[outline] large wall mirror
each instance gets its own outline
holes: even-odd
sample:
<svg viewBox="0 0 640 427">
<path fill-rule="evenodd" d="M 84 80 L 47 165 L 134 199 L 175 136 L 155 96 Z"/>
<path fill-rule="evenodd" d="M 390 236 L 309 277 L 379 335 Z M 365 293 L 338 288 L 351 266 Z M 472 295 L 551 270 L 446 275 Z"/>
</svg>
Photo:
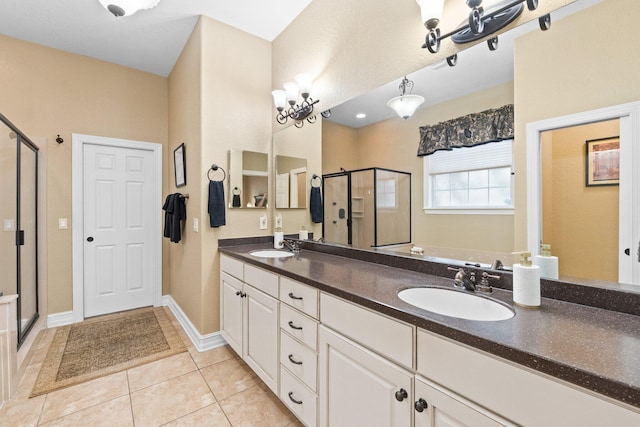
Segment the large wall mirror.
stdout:
<svg viewBox="0 0 640 427">
<path fill-rule="evenodd" d="M 275 155 L 275 200 L 277 209 L 290 208 L 306 208 L 308 191 L 307 186 L 307 182 L 310 178 L 307 173 L 307 160 L 303 158 L 279 155 Z"/>
<path fill-rule="evenodd" d="M 231 208 L 265 208 L 269 205 L 268 184 L 268 155 L 265 153 L 243 150 L 229 150 L 229 201 L 228 206 Z"/>
<path fill-rule="evenodd" d="M 552 29 L 542 33 L 533 21 L 499 36 L 499 49 L 491 53 L 484 42 L 461 52 L 455 67 L 449 67 L 445 61 L 407 75 L 414 83 L 413 92 L 425 97 L 426 103 L 407 121 L 397 118 L 386 106 L 387 101 L 398 94 L 398 85 L 403 76 L 388 84 L 331 109 L 333 115 L 322 124 L 323 174 L 378 166 L 411 172 L 414 179 L 412 198 L 413 224 L 412 242 L 389 250 L 408 255 L 411 247 L 417 245 L 425 249 L 425 257 L 434 257 L 489 267 L 498 259 L 508 268 L 514 262 L 511 251 L 537 249 L 541 240 L 549 240 L 554 254 L 560 258 L 560 278 L 592 284 L 623 283 L 639 283 L 637 279 L 618 277 L 616 266 L 621 258 L 617 219 L 629 214 L 628 209 L 620 212 L 616 197 L 614 188 L 585 186 L 586 165 L 585 160 L 586 141 L 619 135 L 619 130 L 587 128 L 578 136 L 568 136 L 580 151 L 574 161 L 571 179 L 579 181 L 580 191 L 615 199 L 604 208 L 611 219 L 598 226 L 586 222 L 604 218 L 597 210 L 579 208 L 581 202 L 559 194 L 564 190 L 552 182 L 559 179 L 560 160 L 553 160 L 554 177 L 542 176 L 547 188 L 542 188 L 539 197 L 548 203 L 544 208 L 547 219 L 538 223 L 538 237 L 527 240 L 527 183 L 526 124 L 542 118 L 589 110 L 639 99 L 629 97 L 628 90 L 635 85 L 630 72 L 619 78 L 613 70 L 606 74 L 611 55 L 621 55 L 589 47 L 590 22 L 616 16 L 616 5 L 596 0 L 578 0 L 552 13 Z M 516 139 L 514 143 L 514 214 L 449 214 L 426 214 L 423 210 L 423 159 L 416 156 L 419 137 L 418 127 L 444 121 L 513 103 L 516 110 Z M 596 240 L 582 245 L 581 251 L 565 242 L 578 233 Z M 623 32 L 616 39 L 623 51 L 636 49 Z M 560 147 L 560 136 L 555 135 L 553 149 L 542 146 L 545 152 L 557 151 L 557 157 L 569 146 Z M 619 64 L 624 70 L 636 68 L 640 61 L 632 55 L 625 55 L 629 65 Z M 596 67 L 586 68 L 575 63 L 574 54 Z M 585 252 L 599 260 L 594 268 L 584 268 L 591 263 Z M 580 53 L 565 54 L 567 46 L 579 46 Z M 571 231 L 566 227 L 580 224 L 587 228 L 581 231 Z M 637 258 L 638 239 L 629 251 Z M 615 31 L 630 32 L 632 28 L 621 28 L 618 22 Z M 357 113 L 367 113 L 367 119 L 356 118 Z M 366 111 L 371 104 L 381 107 L 373 111 Z M 603 232 L 612 237 L 605 242 L 601 237 Z M 517 55 L 514 61 L 514 45 Z"/>
</svg>

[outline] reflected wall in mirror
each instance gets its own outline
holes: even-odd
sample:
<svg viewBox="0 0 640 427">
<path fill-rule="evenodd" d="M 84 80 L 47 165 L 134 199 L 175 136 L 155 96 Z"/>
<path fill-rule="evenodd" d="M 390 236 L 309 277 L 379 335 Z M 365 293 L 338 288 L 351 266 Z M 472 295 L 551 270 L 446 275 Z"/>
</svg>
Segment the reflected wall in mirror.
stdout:
<svg viewBox="0 0 640 427">
<path fill-rule="evenodd" d="M 306 201 L 308 192 L 307 181 L 309 180 L 307 172 L 307 160 L 303 158 L 294 157 L 279 155 L 275 155 L 275 197 L 277 209 L 290 208 L 306 208 Z"/>
<path fill-rule="evenodd" d="M 228 206 L 231 208 L 266 208 L 269 202 L 268 197 L 268 155 L 264 153 L 242 150 L 229 150 L 229 199 Z"/>
<path fill-rule="evenodd" d="M 541 134 L 541 157 L 542 175 L 541 179 L 542 221 L 542 242 L 551 245 L 553 255 L 558 257 L 560 277 L 576 277 L 614 282 L 618 282 L 619 258 L 619 216 L 620 194 L 618 186 L 603 186 L 599 187 L 587 186 L 585 182 L 586 164 L 586 141 L 596 139 L 606 138 L 619 135 L 620 129 L 619 119 L 546 131 Z"/>
<path fill-rule="evenodd" d="M 484 43 L 460 52 L 455 68 L 439 63 L 407 75 L 415 83 L 414 92 L 427 98 L 424 106 L 406 121 L 394 118 L 391 110 L 382 118 L 368 112 L 368 117 L 377 117 L 370 123 L 355 118 L 362 106 L 377 106 L 383 112 L 387 101 L 394 96 L 401 78 L 362 96 L 363 102 L 349 102 L 332 108 L 331 124 L 325 121 L 323 128 L 323 174 L 334 173 L 343 168 L 350 170 L 377 166 L 410 171 L 413 177 L 413 244 L 424 247 L 426 256 L 434 256 L 489 266 L 498 258 L 507 266 L 513 263 L 511 252 L 531 248 L 528 230 L 526 127 L 528 123 L 630 102 L 640 99 L 636 70 L 640 67 L 640 49 L 629 36 L 637 31 L 631 21 L 619 20 L 621 7 L 628 13 L 640 13 L 640 4 L 629 0 L 611 2 L 592 0 L 578 0 L 552 13 L 552 30 L 543 33 L 527 24 L 500 35 L 500 48 L 490 53 Z M 416 156 L 419 138 L 418 128 L 511 103 L 515 104 L 514 177 L 514 215 L 426 215 L 422 209 L 424 172 L 422 160 Z M 588 261 L 576 261 L 575 267 L 560 274 L 585 277 L 584 282 L 602 281 L 640 283 L 589 272 L 584 268 Z M 601 45 L 592 30 L 594 23 L 604 23 L 611 38 Z M 590 211 L 576 209 L 565 219 L 574 223 L 583 222 Z M 563 258 L 570 258 L 560 246 L 554 231 L 552 249 L 553 255 L 559 255 L 562 269 Z M 585 174 L 582 160 L 577 177 L 584 187 Z M 411 244 L 395 249 L 408 255 Z M 636 253 L 638 241 L 630 245 L 632 255 Z M 428 77 L 424 84 L 418 74 L 424 71 Z M 617 247 L 606 256 L 618 258 Z M 594 230 L 592 236 L 598 236 L 602 229 Z M 572 48 L 571 55 L 567 55 L 567 46 Z M 532 246 L 537 248 L 540 242 L 535 240 Z M 510 56 L 504 63 L 501 55 Z M 605 45 L 618 47 L 608 50 Z M 568 259 L 564 268 L 570 268 Z"/>
</svg>

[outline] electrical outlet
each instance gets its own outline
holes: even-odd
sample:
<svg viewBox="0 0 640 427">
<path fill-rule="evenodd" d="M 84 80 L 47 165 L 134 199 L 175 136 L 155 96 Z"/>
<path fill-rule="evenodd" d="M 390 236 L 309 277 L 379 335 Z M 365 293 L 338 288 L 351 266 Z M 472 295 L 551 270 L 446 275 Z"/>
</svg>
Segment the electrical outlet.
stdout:
<svg viewBox="0 0 640 427">
<path fill-rule="evenodd" d="M 282 217 L 283 216 L 279 215 L 275 217 L 275 228 L 282 228 L 283 226 Z"/>
<path fill-rule="evenodd" d="M 196 233 L 198 233 L 199 229 L 199 222 L 198 218 L 193 218 L 193 231 Z"/>
<path fill-rule="evenodd" d="M 266 230 L 268 227 L 268 220 L 267 215 L 262 215 L 259 220 L 260 220 L 259 225 L 260 230 Z"/>
</svg>

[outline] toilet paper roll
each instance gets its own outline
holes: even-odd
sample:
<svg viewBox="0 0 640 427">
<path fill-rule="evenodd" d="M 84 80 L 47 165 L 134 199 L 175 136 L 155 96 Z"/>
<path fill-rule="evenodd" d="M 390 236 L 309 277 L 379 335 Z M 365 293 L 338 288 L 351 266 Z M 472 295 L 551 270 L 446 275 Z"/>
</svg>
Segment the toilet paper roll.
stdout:
<svg viewBox="0 0 640 427">
<path fill-rule="evenodd" d="M 525 307 L 533 308 L 540 306 L 540 270 L 538 266 L 523 266 L 519 264 L 513 264 L 513 299 L 515 304 Z"/>
<path fill-rule="evenodd" d="M 534 257 L 533 264 L 538 266 L 540 269 L 540 278 L 558 279 L 558 257 L 554 256 L 544 256 L 538 255 Z"/>
</svg>

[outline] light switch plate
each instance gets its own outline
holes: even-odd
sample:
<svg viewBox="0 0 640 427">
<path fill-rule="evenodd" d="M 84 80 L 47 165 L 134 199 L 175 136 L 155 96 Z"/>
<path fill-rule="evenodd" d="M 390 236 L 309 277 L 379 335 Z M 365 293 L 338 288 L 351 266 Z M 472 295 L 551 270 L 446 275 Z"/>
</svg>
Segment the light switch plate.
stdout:
<svg viewBox="0 0 640 427">
<path fill-rule="evenodd" d="M 58 219 L 59 224 L 58 228 L 61 230 L 69 229 L 68 228 L 68 222 L 67 218 L 59 218 L 59 221 Z"/>
<path fill-rule="evenodd" d="M 199 222 L 198 218 L 193 218 L 193 231 L 197 233 L 198 231 L 199 233 Z"/>
<path fill-rule="evenodd" d="M 259 226 L 260 230 L 266 230 L 268 227 L 268 219 L 266 214 L 261 216 L 260 217 L 259 221 L 260 219 Z"/>
<path fill-rule="evenodd" d="M 275 228 L 282 228 L 283 224 L 282 220 L 282 216 L 280 215 L 279 215 L 275 217 Z"/>
</svg>

